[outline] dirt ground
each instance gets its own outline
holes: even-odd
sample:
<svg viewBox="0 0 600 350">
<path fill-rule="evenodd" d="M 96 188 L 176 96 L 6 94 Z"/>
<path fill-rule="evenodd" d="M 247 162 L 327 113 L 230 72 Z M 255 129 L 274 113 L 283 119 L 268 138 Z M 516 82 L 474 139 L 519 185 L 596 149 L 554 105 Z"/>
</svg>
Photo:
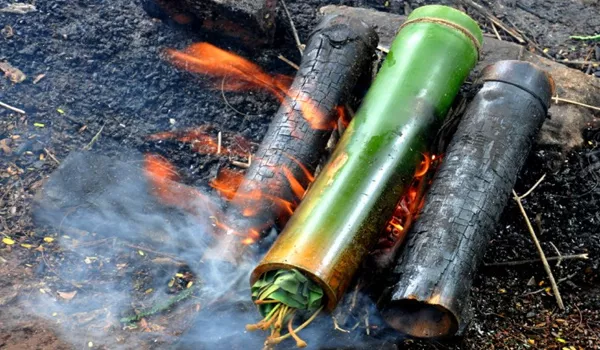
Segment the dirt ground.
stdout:
<svg viewBox="0 0 600 350">
<path fill-rule="evenodd" d="M 146 137 L 152 133 L 209 124 L 223 132 L 225 144 L 237 133 L 257 145 L 266 131 L 271 116 L 279 106 L 276 100 L 263 93 L 225 93 L 228 103 L 244 114 L 233 111 L 224 101 L 221 92 L 208 89 L 208 82 L 170 66 L 162 57 L 163 48 L 183 48 L 193 42 L 208 41 L 246 57 L 272 73 L 293 75 L 295 70 L 276 58 L 280 53 L 296 62 L 300 61 L 287 21 L 280 10 L 276 45 L 267 49 L 249 49 L 198 28 L 150 18 L 139 1 L 36 1 L 37 11 L 24 14 L 0 13 L 0 63 L 5 60 L 28 76 L 20 84 L 0 77 L 0 101 L 27 111 L 24 115 L 0 108 L 0 231 L 4 243 L 0 243 L 0 349 L 145 348 L 172 348 L 189 332 L 203 334 L 192 321 L 204 306 L 194 297 L 167 313 L 147 317 L 135 326 L 123 326 L 111 315 L 114 295 L 105 291 L 117 289 L 134 296 L 127 308 L 117 318 L 190 286 L 195 280 L 186 268 L 168 263 L 157 269 L 162 257 L 147 246 L 125 245 L 83 233 L 33 224 L 31 203 L 47 178 L 70 153 L 86 148 L 106 156 L 151 152 L 166 156 L 178 167 L 186 184 L 208 190 L 208 182 L 229 160 L 222 156 L 193 154 L 185 144 L 149 142 Z M 584 133 L 585 144 L 563 156 L 559 149 L 535 148 L 515 188 L 521 194 L 531 187 L 544 173 L 547 177 L 524 202 L 548 256 L 588 253 L 590 259 L 551 263 L 567 309 L 559 311 L 541 264 L 535 262 L 514 266 L 489 266 L 501 261 L 537 260 L 536 252 L 515 203 L 508 203 L 472 290 L 472 318 L 464 335 L 449 340 L 425 342 L 407 338 L 384 348 L 455 349 L 600 349 L 600 170 L 600 130 L 589 129 Z M 554 0 L 541 2 L 532 0 L 505 0 L 485 3 L 489 10 L 529 38 L 528 48 L 557 60 L 600 60 L 600 44 L 570 40 L 568 36 L 600 33 L 600 6 L 597 1 Z M 423 4 L 437 1 L 385 1 L 381 0 L 329 1 L 307 0 L 288 2 L 301 39 L 306 38 L 316 20 L 316 9 L 326 3 L 369 7 L 403 14 Z M 600 79 L 599 65 L 566 63 Z M 479 14 L 465 7 L 490 34 L 492 28 Z M 85 252 L 71 248 L 81 242 L 88 245 Z M 0 10 L 14 1 L 0 0 Z M 174 278 L 166 292 L 164 283 Z M 78 241 L 71 245 L 61 244 L 67 240 Z"/>
</svg>

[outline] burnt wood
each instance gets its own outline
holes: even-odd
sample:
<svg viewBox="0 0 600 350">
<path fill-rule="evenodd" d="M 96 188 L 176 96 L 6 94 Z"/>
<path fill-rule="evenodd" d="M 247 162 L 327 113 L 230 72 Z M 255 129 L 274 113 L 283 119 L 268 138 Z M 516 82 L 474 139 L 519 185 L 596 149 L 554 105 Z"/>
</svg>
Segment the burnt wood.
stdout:
<svg viewBox="0 0 600 350">
<path fill-rule="evenodd" d="M 483 70 L 483 86 L 469 106 L 450 144 L 425 200 L 424 207 L 408 236 L 408 241 L 393 273 L 394 284 L 391 288 L 391 300 L 384 311 L 384 318 L 395 329 L 417 337 L 435 337 L 452 335 L 457 331 L 472 284 L 472 280 L 519 173 L 526 160 L 538 131 L 546 116 L 553 89 L 552 81 L 547 74 L 529 63 L 517 61 L 501 61 Z"/>
<path fill-rule="evenodd" d="M 333 129 L 329 127 L 314 129 L 302 111 L 302 106 L 314 105 L 322 117 L 319 125 L 333 125 L 338 117 L 338 107 L 345 104 L 361 76 L 370 71 L 370 65 L 374 57 L 378 39 L 374 29 L 358 19 L 339 15 L 325 17 L 310 35 L 299 69 L 287 96 L 272 121 L 268 131 L 262 142 L 242 183 L 233 199 L 231 207 L 226 214 L 227 224 L 234 231 L 244 234 L 250 229 L 258 227 L 264 229 L 271 227 L 280 218 L 285 218 L 285 211 L 281 206 L 269 199 L 261 200 L 246 200 L 248 194 L 256 191 L 297 204 L 301 200 L 292 191 L 290 181 L 282 174 L 282 167 L 287 168 L 304 189 L 311 183 L 302 166 L 313 175 L 324 153 Z M 258 208 L 260 214 L 245 218 L 242 214 L 243 208 Z M 236 239 L 231 234 L 217 250 L 219 254 Z"/>
</svg>

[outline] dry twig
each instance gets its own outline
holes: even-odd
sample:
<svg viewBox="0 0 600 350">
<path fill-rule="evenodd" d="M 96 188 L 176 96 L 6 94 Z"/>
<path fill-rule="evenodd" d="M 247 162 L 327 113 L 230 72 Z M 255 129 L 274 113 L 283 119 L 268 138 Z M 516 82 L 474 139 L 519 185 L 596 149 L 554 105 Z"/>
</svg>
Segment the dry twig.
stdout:
<svg viewBox="0 0 600 350">
<path fill-rule="evenodd" d="M 46 148 L 44 148 L 45 153 L 58 165 L 60 165 L 60 161 Z"/>
<path fill-rule="evenodd" d="M 95 135 L 91 140 L 82 150 L 89 151 L 95 142 L 99 139 L 100 135 L 104 128 L 104 125 L 102 125 L 98 132 Z"/>
<path fill-rule="evenodd" d="M 0 107 L 2 107 L 15 112 L 18 113 L 22 114 L 26 114 L 27 113 L 23 110 L 9 105 L 0 101 Z"/>
<path fill-rule="evenodd" d="M 502 39 L 497 30 L 496 27 L 492 21 L 490 21 L 492 29 L 495 35 L 499 41 L 502 41 Z"/>
<path fill-rule="evenodd" d="M 527 259 L 529 260 L 506 261 L 484 264 L 484 266 L 489 267 L 512 266 L 516 266 L 540 262 L 540 259 Z M 580 260 L 585 260 L 589 259 L 589 255 L 586 253 L 580 254 L 566 255 L 547 257 L 546 260 L 548 261 L 552 261 L 577 260 L 582 259 Z"/>
<path fill-rule="evenodd" d="M 218 138 L 217 150 L 217 154 L 219 154 L 221 153 L 222 137 L 222 133 L 220 130 L 218 133 L 217 140 Z"/>
<path fill-rule="evenodd" d="M 524 219 L 525 219 L 528 230 L 533 240 L 541 260 L 549 279 L 555 297 L 559 308 L 562 310 L 565 308 L 557 284 L 547 260 L 547 259 L 530 221 L 524 208 L 522 203 L 522 199 L 531 193 L 541 182 L 545 178 L 545 174 L 536 183 L 533 187 L 522 196 L 518 196 L 516 192 L 513 189 L 513 198 L 517 204 Z"/>
<path fill-rule="evenodd" d="M 580 106 L 588 108 L 595 110 L 600 111 L 600 107 L 598 107 L 586 104 L 571 100 L 558 97 L 558 95 L 557 95 L 551 99 L 557 104 L 560 102 L 562 102 Z"/>
<path fill-rule="evenodd" d="M 303 55 L 304 46 L 301 42 L 297 31 L 291 15 L 284 0 L 281 0 L 281 3 L 288 19 L 289 20 L 292 31 L 296 45 L 300 53 L 300 55 Z"/>
<path fill-rule="evenodd" d="M 299 66 L 290 60 L 288 59 L 284 56 L 280 54 L 279 56 L 278 54 L 278 58 L 282 61 L 286 63 L 290 66 L 296 70 L 299 70 Z"/>
<path fill-rule="evenodd" d="M 231 163 L 233 165 L 244 169 L 248 169 L 251 165 L 252 161 L 252 156 L 253 155 L 249 154 L 247 163 L 240 162 L 235 160 L 232 160 Z"/>
<path fill-rule="evenodd" d="M 510 28 L 501 21 L 485 8 L 482 5 L 478 4 L 471 0 L 461 0 L 464 4 L 472 8 L 478 12 L 489 20 L 494 24 L 499 27 L 515 39 L 522 44 L 526 43 L 522 36 L 514 30 L 515 29 Z"/>
</svg>

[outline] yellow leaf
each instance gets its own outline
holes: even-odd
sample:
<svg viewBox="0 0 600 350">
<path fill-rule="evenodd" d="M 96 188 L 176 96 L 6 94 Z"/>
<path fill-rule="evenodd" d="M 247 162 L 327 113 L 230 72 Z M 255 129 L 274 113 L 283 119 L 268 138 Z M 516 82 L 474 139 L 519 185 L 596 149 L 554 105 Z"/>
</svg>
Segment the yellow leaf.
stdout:
<svg viewBox="0 0 600 350">
<path fill-rule="evenodd" d="M 4 237 L 2 240 L 3 243 L 7 245 L 11 245 L 15 244 L 15 241 L 12 239 L 8 237 Z"/>
<path fill-rule="evenodd" d="M 173 279 L 171 279 L 168 284 L 168 287 L 173 287 L 174 283 L 175 283 L 175 280 Z"/>
<path fill-rule="evenodd" d="M 192 281 L 188 282 L 188 283 L 186 287 L 187 288 L 189 289 L 193 284 L 193 281 Z"/>
<path fill-rule="evenodd" d="M 51 314 L 53 315 L 51 316 L 55 317 L 59 314 L 56 312 L 55 312 Z"/>
<path fill-rule="evenodd" d="M 57 108 L 57 112 L 61 114 L 64 114 L 65 113 L 64 110 L 63 110 L 59 108 Z"/>
<path fill-rule="evenodd" d="M 153 290 L 151 287 L 149 290 L 148 288 L 145 292 L 145 294 L 149 294 L 153 292 Z"/>
<path fill-rule="evenodd" d="M 144 256 L 145 254 L 142 250 L 138 250 L 139 255 Z"/>
<path fill-rule="evenodd" d="M 181 273 L 176 273 L 175 276 L 179 278 L 183 278 L 185 276 Z"/>
<path fill-rule="evenodd" d="M 557 341 L 561 343 L 566 343 L 566 340 L 565 340 L 561 338 L 556 338 Z"/>
<path fill-rule="evenodd" d="M 22 246 L 21 247 L 28 249 L 30 249 L 33 247 L 31 246 L 33 245 L 24 243 L 20 245 Z"/>
<path fill-rule="evenodd" d="M 535 340 L 533 339 L 528 339 L 527 341 L 529 344 L 534 345 L 535 344 Z"/>
<path fill-rule="evenodd" d="M 36 127 L 40 128 L 44 128 L 45 126 L 45 124 L 37 122 L 36 121 L 33 125 Z"/>
<path fill-rule="evenodd" d="M 544 48 L 543 51 L 544 53 L 548 53 L 549 49 L 548 48 Z"/>
<path fill-rule="evenodd" d="M 52 243 L 54 240 L 54 238 L 50 237 L 44 237 L 44 242 L 48 243 Z"/>
<path fill-rule="evenodd" d="M 502 294 L 506 293 L 507 292 L 506 289 L 501 288 L 500 290 L 499 288 L 499 293 Z"/>
</svg>

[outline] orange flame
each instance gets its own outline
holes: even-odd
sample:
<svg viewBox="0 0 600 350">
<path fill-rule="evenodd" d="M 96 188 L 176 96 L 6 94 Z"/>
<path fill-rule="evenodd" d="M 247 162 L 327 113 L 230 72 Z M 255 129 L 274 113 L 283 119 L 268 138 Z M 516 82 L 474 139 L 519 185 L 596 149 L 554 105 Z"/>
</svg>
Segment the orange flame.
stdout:
<svg viewBox="0 0 600 350">
<path fill-rule="evenodd" d="M 343 106 L 338 106 L 336 109 L 338 116 L 338 117 L 344 128 L 347 128 L 350 122 L 350 120 L 348 115 L 346 112 L 346 108 Z"/>
<path fill-rule="evenodd" d="M 159 199 L 159 201 L 166 205 L 178 207 L 194 215 L 199 216 L 208 213 L 208 216 L 218 213 L 217 206 L 209 198 L 193 187 L 187 186 L 178 182 L 179 176 L 173 165 L 162 156 L 148 154 L 144 156 L 144 172 L 150 184 L 152 193 Z"/>
<path fill-rule="evenodd" d="M 234 171 L 227 168 L 220 169 L 220 171 L 216 179 L 213 180 L 210 185 L 216 190 L 220 193 L 220 195 L 229 200 L 232 200 L 243 179 L 243 174 L 240 172 Z"/>
<path fill-rule="evenodd" d="M 214 87 L 229 91 L 239 91 L 253 89 L 261 89 L 269 92 L 289 108 L 299 110 L 301 115 L 309 124 L 311 128 L 318 130 L 332 130 L 336 128 L 338 122 L 321 110 L 317 103 L 304 92 L 293 89 L 287 92 L 292 81 L 290 77 L 282 75 L 270 75 L 266 73 L 257 65 L 239 56 L 206 43 L 194 43 L 182 51 L 170 49 L 166 50 L 167 57 L 171 63 L 180 68 L 188 71 L 221 79 L 220 84 Z M 287 96 L 291 101 L 286 101 Z"/>
<path fill-rule="evenodd" d="M 292 215 L 297 206 L 304 195 L 306 190 L 288 167 L 283 166 L 279 168 L 272 168 L 276 175 L 271 181 L 274 186 L 284 179 L 289 185 L 291 192 L 296 198 L 295 200 L 290 200 L 270 194 L 278 191 L 271 190 L 271 184 L 262 182 L 261 183 L 245 180 L 240 172 L 233 171 L 225 168 L 221 170 L 216 179 L 212 181 L 210 185 L 223 197 L 228 200 L 240 210 L 242 216 L 247 217 L 253 217 L 259 215 L 265 210 L 270 207 L 275 207 L 281 212 L 285 219 Z M 260 233 L 265 227 L 253 227 L 247 233 L 237 232 L 232 228 L 220 222 L 218 226 L 225 231 L 245 238 L 241 241 L 247 243 L 254 242 L 260 238 Z M 306 177 L 310 184 L 314 179 L 314 176 L 300 163 L 295 159 L 288 155 L 290 159 L 297 163 Z"/>
<path fill-rule="evenodd" d="M 255 64 L 237 55 L 206 43 L 195 43 L 181 51 L 170 49 L 165 50 L 167 59 L 178 68 L 217 79 L 213 87 L 229 91 L 245 91 L 255 89 L 260 89 L 268 92 L 278 99 L 284 107 L 289 109 L 291 118 L 303 118 L 311 128 L 318 130 L 334 130 L 337 126 L 337 118 L 322 110 L 318 103 L 305 92 L 289 88 L 292 82 L 291 77 L 268 74 Z M 286 154 L 302 171 L 304 179 L 297 179 L 291 169 L 284 167 L 273 168 L 276 176 L 272 181 L 274 185 L 286 181 L 291 192 L 275 196 L 271 194 L 278 191 L 271 191 L 268 183 L 254 183 L 244 179 L 241 173 L 226 169 L 222 169 L 216 179 L 211 182 L 211 186 L 223 197 L 239 208 L 242 215 L 248 217 L 260 215 L 261 211 L 273 206 L 285 215 L 291 215 L 306 192 L 304 184 L 314 182 L 314 176 L 300 161 Z M 179 131 L 158 133 L 150 136 L 150 140 L 175 140 L 191 144 L 195 152 L 207 154 L 221 153 L 243 157 L 249 153 L 247 149 L 235 149 L 223 147 L 207 127 Z M 265 228 L 253 227 L 247 232 L 233 232 L 232 228 L 217 220 L 215 226 L 225 231 L 243 237 L 244 244 L 251 244 L 260 238 L 260 232 Z M 347 118 L 344 107 L 338 107 L 336 111 L 343 124 L 347 124 Z M 288 195 L 294 198 L 288 200 Z"/>
<path fill-rule="evenodd" d="M 434 160 L 436 165 L 439 164 L 441 157 L 434 155 L 423 154 L 424 159 L 415 172 L 413 180 L 411 184 L 406 192 L 399 201 L 392 217 L 389 221 L 385 230 L 387 236 L 381 238 L 379 242 L 379 251 L 388 251 L 396 247 L 402 242 L 407 230 L 411 225 L 414 219 L 424 204 L 423 195 L 426 185 L 427 179 L 426 175 L 434 168 Z"/>
<path fill-rule="evenodd" d="M 183 51 L 178 51 L 171 49 L 166 50 L 167 56 L 170 62 L 181 69 L 222 79 L 221 86 L 224 90 L 235 91 L 260 88 L 270 92 L 281 100 L 284 98 L 286 91 L 292 80 L 288 77 L 278 75 L 273 77 L 263 71 L 260 67 L 241 57 L 207 43 L 196 43 L 191 45 Z M 234 79 L 231 81 L 226 81 L 227 76 Z"/>
</svg>

